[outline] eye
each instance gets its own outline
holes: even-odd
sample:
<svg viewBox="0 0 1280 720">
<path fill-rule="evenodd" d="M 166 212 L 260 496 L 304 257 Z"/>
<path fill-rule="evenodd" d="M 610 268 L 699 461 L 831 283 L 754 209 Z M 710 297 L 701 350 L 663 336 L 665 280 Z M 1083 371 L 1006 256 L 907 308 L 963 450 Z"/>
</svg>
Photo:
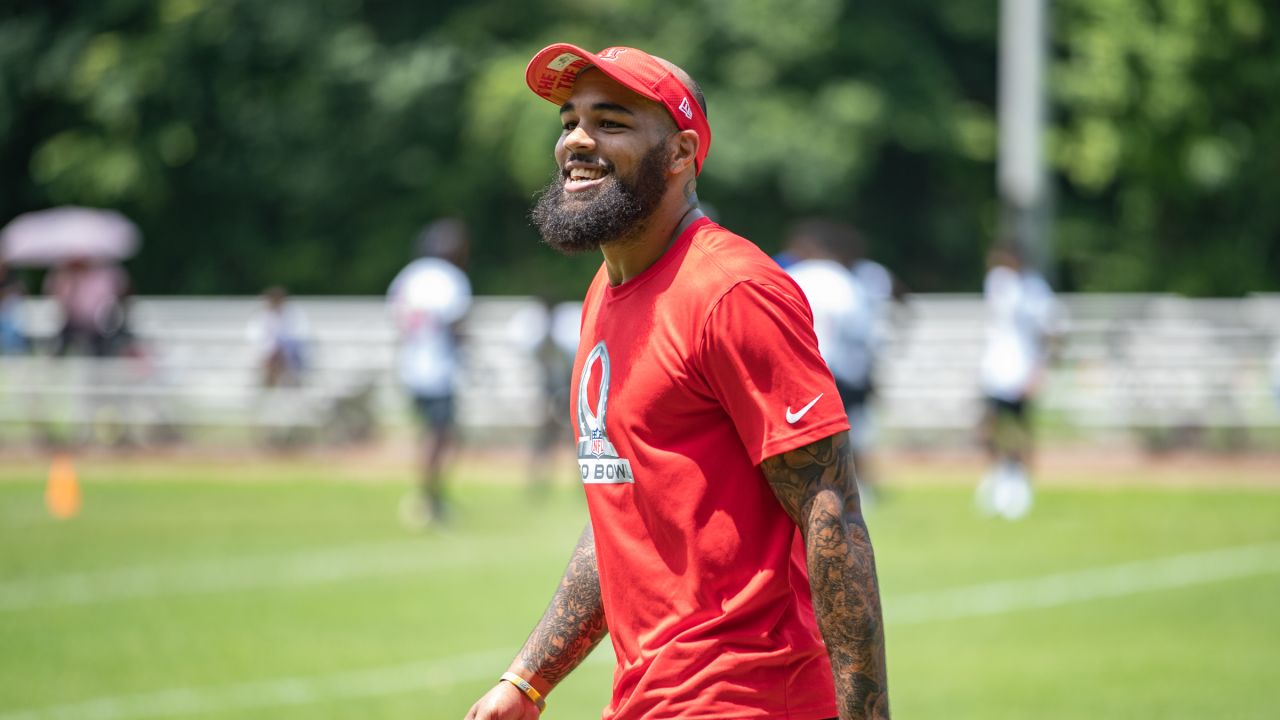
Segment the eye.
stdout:
<svg viewBox="0 0 1280 720">
<path fill-rule="evenodd" d="M 565 120 L 562 124 L 562 128 L 565 133 L 572 132 L 577 126 L 577 120 Z"/>
<path fill-rule="evenodd" d="M 624 124 L 613 120 L 601 120 L 599 124 L 601 128 L 608 129 L 624 129 L 628 126 Z"/>
</svg>

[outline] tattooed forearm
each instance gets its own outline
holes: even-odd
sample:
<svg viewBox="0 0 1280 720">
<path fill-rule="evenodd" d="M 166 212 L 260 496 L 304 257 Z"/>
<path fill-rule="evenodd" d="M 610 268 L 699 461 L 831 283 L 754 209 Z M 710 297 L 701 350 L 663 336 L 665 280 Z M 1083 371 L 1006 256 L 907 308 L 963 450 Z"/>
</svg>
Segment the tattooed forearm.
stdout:
<svg viewBox="0 0 1280 720">
<path fill-rule="evenodd" d="M 873 551 L 861 513 L 854 469 L 850 462 L 846 434 L 842 433 L 766 460 L 760 466 L 780 502 L 799 527 L 804 538 L 815 612 L 832 663 L 841 720 L 889 717 L 882 617 Z"/>
<path fill-rule="evenodd" d="M 545 613 L 520 652 L 519 662 L 553 686 L 559 682 L 583 660 L 607 633 L 599 581 L 593 532 L 589 523 L 583 533 L 562 578 L 561 583 Z"/>
</svg>

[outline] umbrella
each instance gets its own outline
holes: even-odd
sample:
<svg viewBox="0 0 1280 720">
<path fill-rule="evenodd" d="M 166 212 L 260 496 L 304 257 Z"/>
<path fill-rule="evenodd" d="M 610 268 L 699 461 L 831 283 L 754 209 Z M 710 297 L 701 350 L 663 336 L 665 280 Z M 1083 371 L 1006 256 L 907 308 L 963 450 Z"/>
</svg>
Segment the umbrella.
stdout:
<svg viewBox="0 0 1280 720">
<path fill-rule="evenodd" d="M 119 212 L 114 211 L 71 206 L 66 206 L 26 213 L 12 220 L 0 233 L 0 259 L 12 265 L 35 266 L 49 266 L 76 259 L 99 260 L 122 260 L 134 255 L 139 245 L 139 234 L 136 225 Z"/>
</svg>

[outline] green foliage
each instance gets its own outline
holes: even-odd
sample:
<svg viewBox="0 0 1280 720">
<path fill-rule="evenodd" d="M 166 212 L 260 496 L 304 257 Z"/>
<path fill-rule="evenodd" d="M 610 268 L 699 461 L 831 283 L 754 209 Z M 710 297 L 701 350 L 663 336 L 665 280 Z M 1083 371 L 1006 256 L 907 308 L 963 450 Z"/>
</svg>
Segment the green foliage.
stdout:
<svg viewBox="0 0 1280 720">
<path fill-rule="evenodd" d="M 800 214 L 827 213 L 850 219 L 868 230 L 875 254 L 921 290 L 973 290 L 998 212 L 994 186 L 997 15 L 989 1 L 844 3 L 834 0 L 615 0 L 582 4 L 551 0 L 415 3 L 387 0 L 84 0 L 60 3 L 20 2 L 0 22 L 0 219 L 49 205 L 72 203 L 117 207 L 140 222 L 146 250 L 130 264 L 140 291 L 152 293 L 249 293 L 276 282 L 305 293 L 378 293 L 406 260 L 416 228 L 443 214 L 464 216 L 476 229 L 473 275 L 479 291 L 578 296 L 599 257 L 558 258 L 541 248 L 525 217 L 532 195 L 550 178 L 557 125 L 553 109 L 526 91 L 521 73 L 533 50 L 565 39 L 592 48 L 621 43 L 642 46 L 687 68 L 706 90 L 716 140 L 698 191 L 726 225 L 774 251 L 786 224 Z M 1280 86 L 1279 9 L 1259 0 L 1070 0 L 1053 4 L 1050 156 L 1058 192 L 1056 238 L 1065 286 L 1085 290 L 1169 290 L 1209 294 L 1280 288 L 1280 207 L 1261 196 L 1280 172 L 1280 111 L 1273 88 Z"/>
<path fill-rule="evenodd" d="M 1065 269 L 1081 290 L 1164 290 L 1203 295 L 1280 288 L 1280 208 L 1268 200 L 1269 187 L 1280 174 L 1280 105 L 1273 90 L 1280 85 L 1280 44 L 1275 33 L 1280 17 L 1275 5 L 1246 0 L 1120 2 L 1115 0 L 1076 0 L 1057 4 L 1056 35 L 1061 56 L 1052 76 L 1054 106 L 1058 114 L 1051 152 L 1062 181 L 1060 252 Z"/>
</svg>

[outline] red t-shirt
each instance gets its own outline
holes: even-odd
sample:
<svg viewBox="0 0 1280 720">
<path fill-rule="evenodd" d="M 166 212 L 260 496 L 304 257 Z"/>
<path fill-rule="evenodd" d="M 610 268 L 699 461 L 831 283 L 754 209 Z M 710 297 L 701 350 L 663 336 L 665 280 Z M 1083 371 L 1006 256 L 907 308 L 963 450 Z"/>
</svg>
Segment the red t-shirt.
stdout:
<svg viewBox="0 0 1280 720">
<path fill-rule="evenodd" d="M 577 426 L 579 463 L 593 526 L 605 612 L 616 657 L 613 697 L 603 716 L 606 720 L 717 719 L 813 720 L 837 715 L 830 664 L 815 620 L 798 528 L 781 507 L 757 466 L 764 459 L 849 429 L 832 377 L 818 352 L 809 307 L 797 285 L 755 245 L 705 219 L 692 224 L 654 265 L 629 282 L 611 288 L 602 267 L 585 298 L 571 412 Z"/>
</svg>

